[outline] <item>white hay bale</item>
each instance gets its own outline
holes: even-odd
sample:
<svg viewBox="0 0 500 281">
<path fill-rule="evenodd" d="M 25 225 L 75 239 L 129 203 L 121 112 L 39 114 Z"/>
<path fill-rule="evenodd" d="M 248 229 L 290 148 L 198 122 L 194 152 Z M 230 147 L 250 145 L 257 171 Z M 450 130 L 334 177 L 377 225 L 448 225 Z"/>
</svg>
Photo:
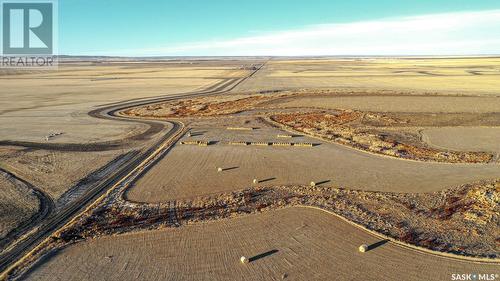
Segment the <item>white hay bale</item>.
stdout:
<svg viewBox="0 0 500 281">
<path fill-rule="evenodd" d="M 311 181 L 310 183 L 310 187 L 311 185 L 312 187 L 316 186 L 316 183 L 313 181 Z"/>
<path fill-rule="evenodd" d="M 245 264 L 249 263 L 249 261 L 245 256 L 241 256 L 240 259 L 241 263 Z"/>
<path fill-rule="evenodd" d="M 253 179 L 253 184 L 257 184 L 258 182 L 258 180 L 257 179 Z"/>
<path fill-rule="evenodd" d="M 222 172 L 223 169 L 220 167 L 218 167 L 217 170 L 218 172 Z"/>
<path fill-rule="evenodd" d="M 367 251 L 368 249 L 368 245 L 364 244 L 363 244 L 361 245 L 360 245 L 358 249 L 360 250 L 358 251 L 363 253 Z"/>
</svg>

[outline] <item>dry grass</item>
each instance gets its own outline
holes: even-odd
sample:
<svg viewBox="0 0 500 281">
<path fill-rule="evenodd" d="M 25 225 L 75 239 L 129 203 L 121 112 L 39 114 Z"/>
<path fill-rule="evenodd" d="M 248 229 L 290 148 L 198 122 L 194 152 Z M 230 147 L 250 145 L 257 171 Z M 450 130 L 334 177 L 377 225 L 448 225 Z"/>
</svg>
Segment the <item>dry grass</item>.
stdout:
<svg viewBox="0 0 500 281">
<path fill-rule="evenodd" d="M 242 95 L 219 96 L 205 97 L 191 99 L 187 99 L 150 105 L 143 106 L 125 110 L 123 114 L 131 116 L 161 118 L 172 118 L 198 116 L 213 116 L 233 114 L 253 109 L 257 104 L 270 99 L 270 97 L 259 95 L 246 96 Z"/>
<path fill-rule="evenodd" d="M 326 139 L 363 150 L 380 154 L 401 158 L 425 161 L 431 161 L 457 163 L 486 163 L 491 161 L 493 157 L 490 153 L 484 152 L 476 152 L 441 150 L 427 146 L 425 143 L 419 140 L 415 136 L 400 130 L 395 133 L 389 128 L 396 124 L 409 124 L 406 120 L 389 117 L 383 114 L 370 113 L 348 110 L 339 110 L 335 113 L 327 112 L 323 112 L 289 113 L 272 115 L 271 119 L 280 124 L 298 131 Z M 368 126 L 363 123 L 376 123 L 379 127 Z M 404 139 L 413 139 L 413 141 L 407 141 Z"/>
</svg>

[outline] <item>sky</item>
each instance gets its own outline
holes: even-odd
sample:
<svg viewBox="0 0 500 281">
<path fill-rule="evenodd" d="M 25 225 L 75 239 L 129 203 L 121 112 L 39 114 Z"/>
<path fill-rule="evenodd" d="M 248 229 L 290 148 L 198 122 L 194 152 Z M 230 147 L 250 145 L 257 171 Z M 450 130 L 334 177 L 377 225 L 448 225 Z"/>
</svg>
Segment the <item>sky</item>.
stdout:
<svg viewBox="0 0 500 281">
<path fill-rule="evenodd" d="M 161 0 L 64 0 L 59 2 L 58 50 L 62 55 L 170 56 L 295 56 L 356 55 L 477 55 L 500 54 L 500 0 L 494 0 L 338 0 Z"/>
</svg>

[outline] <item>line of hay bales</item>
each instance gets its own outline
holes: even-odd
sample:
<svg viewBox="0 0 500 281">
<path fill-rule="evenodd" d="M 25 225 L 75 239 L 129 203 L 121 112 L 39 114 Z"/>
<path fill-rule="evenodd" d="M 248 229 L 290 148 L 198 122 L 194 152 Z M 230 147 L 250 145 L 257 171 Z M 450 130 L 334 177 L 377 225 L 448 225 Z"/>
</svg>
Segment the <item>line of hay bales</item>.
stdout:
<svg viewBox="0 0 500 281">
<path fill-rule="evenodd" d="M 267 146 L 271 144 L 268 142 L 250 142 L 250 145 L 261 146 Z"/>
<path fill-rule="evenodd" d="M 294 136 L 291 135 L 279 134 L 278 133 L 277 138 L 291 138 Z"/>
<path fill-rule="evenodd" d="M 239 141 L 232 141 L 227 144 L 234 145 L 245 145 L 243 146 L 249 145 L 249 142 Z"/>
<path fill-rule="evenodd" d="M 254 128 L 252 127 L 228 127 L 225 129 L 230 130 L 254 130 Z"/>
<path fill-rule="evenodd" d="M 180 143 L 183 145 L 193 145 L 204 146 L 208 146 L 210 142 L 208 141 L 181 141 Z"/>
<path fill-rule="evenodd" d="M 304 142 L 299 143 L 281 142 L 271 142 L 270 145 L 275 146 L 289 146 L 306 147 L 311 147 L 314 145 L 311 143 L 302 143 Z"/>
<path fill-rule="evenodd" d="M 247 146 L 245 145 L 264 146 L 288 146 L 307 147 L 311 147 L 314 145 L 311 143 L 301 143 L 281 142 L 254 142 L 236 141 L 231 141 L 227 143 L 230 145 L 240 145 Z"/>
<path fill-rule="evenodd" d="M 314 145 L 311 143 L 293 143 L 293 146 L 306 147 L 311 147 Z"/>
<path fill-rule="evenodd" d="M 272 142 L 271 145 L 274 146 L 292 146 L 293 144 L 294 143 L 284 142 Z"/>
</svg>

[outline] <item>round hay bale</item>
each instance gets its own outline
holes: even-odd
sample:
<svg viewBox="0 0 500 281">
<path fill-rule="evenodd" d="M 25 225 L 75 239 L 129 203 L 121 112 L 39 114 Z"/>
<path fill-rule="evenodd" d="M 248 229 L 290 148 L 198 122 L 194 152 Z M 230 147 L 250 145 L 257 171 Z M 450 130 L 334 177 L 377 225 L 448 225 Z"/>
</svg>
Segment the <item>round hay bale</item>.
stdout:
<svg viewBox="0 0 500 281">
<path fill-rule="evenodd" d="M 358 249 L 360 253 L 361 252 L 363 253 L 366 252 L 368 249 L 368 245 L 364 244 L 360 245 Z"/>
<path fill-rule="evenodd" d="M 253 184 L 257 184 L 258 182 L 258 180 L 257 179 L 253 179 Z"/>
<path fill-rule="evenodd" d="M 222 172 L 223 169 L 220 167 L 218 167 L 217 170 L 218 172 Z"/>
<path fill-rule="evenodd" d="M 316 183 L 313 181 L 311 181 L 310 183 L 310 187 L 311 185 L 312 187 L 316 186 Z"/>
<path fill-rule="evenodd" d="M 245 256 L 241 256 L 240 258 L 240 262 L 244 264 L 250 263 L 249 262 L 249 261 Z"/>
</svg>

